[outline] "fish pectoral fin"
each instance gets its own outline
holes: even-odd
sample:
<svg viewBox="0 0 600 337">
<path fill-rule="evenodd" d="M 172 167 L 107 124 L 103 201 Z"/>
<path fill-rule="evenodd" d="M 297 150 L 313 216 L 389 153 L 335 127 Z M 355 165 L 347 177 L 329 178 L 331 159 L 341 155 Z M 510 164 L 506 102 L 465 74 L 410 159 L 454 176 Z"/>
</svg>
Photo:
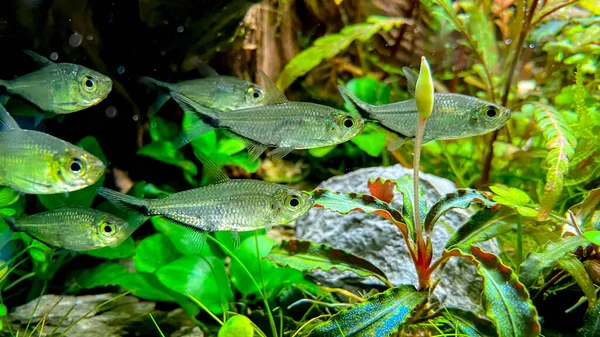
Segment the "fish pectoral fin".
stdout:
<svg viewBox="0 0 600 337">
<path fill-rule="evenodd" d="M 197 69 L 202 77 L 212 77 L 219 76 L 218 72 L 209 65 L 207 63 L 201 62 L 200 64 L 199 62 Z"/>
<path fill-rule="evenodd" d="M 2 105 L 0 105 L 0 131 L 13 130 L 17 130 L 21 129 L 14 119 Z"/>
<path fill-rule="evenodd" d="M 264 83 L 266 92 L 267 105 L 272 105 L 284 103 L 288 102 L 288 100 L 281 90 L 277 87 L 275 83 L 261 70 L 257 71 Z"/>
<path fill-rule="evenodd" d="M 401 136 L 395 135 L 394 137 L 388 145 L 387 147 L 388 151 L 393 151 L 399 148 L 407 142 L 408 138 Z"/>
<path fill-rule="evenodd" d="M 189 126 L 186 126 L 173 142 L 173 143 L 176 148 L 180 148 L 206 133 L 214 129 L 213 127 L 205 123 L 201 120 L 196 117 L 192 112 L 188 111 L 184 111 L 184 113 L 190 116 L 191 122 Z"/>
<path fill-rule="evenodd" d="M 231 231 L 232 236 L 231 240 L 234 252 L 235 250 L 236 252 L 238 248 L 240 243 L 240 237 L 238 231 L 232 230 L 234 231 Z"/>
<path fill-rule="evenodd" d="M 279 147 L 273 150 L 274 151 L 269 152 L 268 156 L 274 161 L 282 159 L 284 157 L 290 153 L 293 149 L 292 147 Z"/>
<path fill-rule="evenodd" d="M 195 151 L 196 157 L 200 160 L 203 165 L 203 174 L 207 176 L 209 183 L 215 184 L 224 182 L 230 179 L 207 155 L 199 151 Z"/>
<path fill-rule="evenodd" d="M 245 144 L 246 148 L 249 152 L 250 161 L 253 162 L 257 160 L 267 148 L 268 146 L 257 142 L 253 140 L 244 137 L 238 136 Z"/>
<path fill-rule="evenodd" d="M 157 113 L 162 107 L 165 103 L 171 99 L 170 95 L 164 92 L 159 91 L 155 100 L 149 108 L 148 112 L 148 116 L 151 117 Z"/>
<path fill-rule="evenodd" d="M 404 67 L 401 69 L 403 69 L 405 76 L 407 80 L 407 90 L 414 98 L 415 96 L 416 88 L 416 84 L 418 77 L 418 72 L 414 69 L 408 67 Z"/>
<path fill-rule="evenodd" d="M 23 50 L 24 53 L 30 56 L 36 65 L 41 68 L 54 64 L 54 62 L 53 62 L 47 58 L 40 55 L 30 50 Z"/>
<path fill-rule="evenodd" d="M 18 176 L 14 176 L 14 178 L 31 184 L 37 186 L 41 186 L 47 189 L 49 189 L 53 187 L 51 184 L 46 184 L 34 181 L 24 177 Z"/>
</svg>

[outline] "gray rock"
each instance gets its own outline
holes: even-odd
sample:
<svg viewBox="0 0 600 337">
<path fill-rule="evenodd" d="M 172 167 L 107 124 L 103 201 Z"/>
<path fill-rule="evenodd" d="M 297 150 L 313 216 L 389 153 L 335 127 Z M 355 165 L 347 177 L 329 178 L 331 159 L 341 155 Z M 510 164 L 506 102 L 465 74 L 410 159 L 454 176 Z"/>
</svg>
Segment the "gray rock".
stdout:
<svg viewBox="0 0 600 337">
<path fill-rule="evenodd" d="M 396 285 L 405 284 L 419 284 L 416 272 L 400 232 L 395 225 L 380 216 L 358 212 L 343 215 L 326 210 L 314 208 L 298 220 L 296 226 L 296 237 L 346 250 L 367 259 L 385 272 L 391 282 Z M 447 307 L 456 307 L 468 310 L 479 310 L 482 287 L 482 280 L 477 276 L 475 267 L 465 259 L 451 258 L 441 273 L 434 274 L 434 278 L 439 277 L 441 280 L 434 293 Z M 389 167 L 377 167 L 361 169 L 342 176 L 336 176 L 322 183 L 318 186 L 333 191 L 345 193 L 354 192 L 368 194 L 367 181 L 379 177 L 386 179 L 397 179 L 406 174 L 412 176 L 412 170 L 399 165 Z M 471 213 L 467 211 L 459 209 L 446 213 L 434 229 L 431 237 L 435 260 L 440 256 L 446 243 L 457 229 L 463 224 Z M 455 191 L 456 187 L 451 181 L 420 172 L 419 179 L 429 207 L 445 194 Z M 317 271 L 312 275 L 328 286 L 342 287 L 350 283 L 356 283 L 356 276 L 350 272 L 342 273 L 335 271 L 326 273 Z M 497 241 L 492 240 L 481 244 L 482 249 L 490 252 L 499 253 Z M 396 192 L 391 205 L 399 210 L 402 206 L 402 198 L 400 192 Z"/>
</svg>

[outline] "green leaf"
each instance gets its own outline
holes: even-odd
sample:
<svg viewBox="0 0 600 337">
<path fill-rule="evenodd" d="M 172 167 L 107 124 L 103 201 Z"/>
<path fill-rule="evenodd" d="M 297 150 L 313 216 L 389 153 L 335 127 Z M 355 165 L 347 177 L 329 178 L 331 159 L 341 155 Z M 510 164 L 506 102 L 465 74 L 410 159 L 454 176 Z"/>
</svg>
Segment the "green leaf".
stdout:
<svg viewBox="0 0 600 337">
<path fill-rule="evenodd" d="M 139 243 L 136 249 L 136 253 L 133 259 L 137 270 L 144 272 L 153 273 L 161 267 L 177 259 L 181 254 L 176 250 L 171 241 L 167 236 L 161 233 L 157 233 L 146 238 Z"/>
<path fill-rule="evenodd" d="M 163 141 L 156 141 L 145 146 L 136 153 L 139 155 L 146 156 L 165 163 L 171 165 L 181 168 L 184 172 L 194 176 L 198 174 L 197 166 L 193 162 L 186 160 L 181 152 L 177 149 L 174 146 L 171 142 Z"/>
<path fill-rule="evenodd" d="M 37 240 L 33 239 L 30 246 L 29 252 L 32 259 L 38 262 L 43 263 L 50 261 L 52 259 L 52 255 L 54 251 L 53 249 L 49 247 L 45 244 Z"/>
<path fill-rule="evenodd" d="M 594 224 L 592 220 L 595 214 L 598 214 L 600 207 L 600 188 L 595 188 L 597 189 L 590 190 L 588 194 L 582 202 L 571 207 L 570 210 L 574 215 L 577 222 L 581 227 L 586 228 L 590 228 L 599 229 L 598 224 Z"/>
<path fill-rule="evenodd" d="M 224 325 L 220 329 L 218 333 L 218 337 L 254 337 L 254 327 L 251 320 L 245 316 L 241 315 L 235 315 L 226 321 Z"/>
<path fill-rule="evenodd" d="M 283 241 L 279 246 L 275 246 L 265 258 L 270 260 L 281 266 L 287 266 L 303 272 L 308 272 L 317 269 L 328 271 L 332 269 L 336 269 L 342 271 L 350 271 L 362 277 L 374 276 L 380 278 L 387 279 L 384 272 L 369 262 L 357 256 L 345 251 L 323 244 L 316 244 L 308 241 L 298 240 L 291 240 L 287 241 Z"/>
<path fill-rule="evenodd" d="M 112 259 L 116 259 L 127 258 L 132 257 L 135 253 L 135 246 L 134 241 L 132 237 L 129 237 L 118 246 L 107 246 L 99 249 L 87 251 L 81 253 L 101 258 Z"/>
<path fill-rule="evenodd" d="M 94 184 L 83 189 L 66 193 L 52 194 L 38 195 L 38 198 L 42 204 L 46 209 L 51 210 L 66 206 L 77 206 L 90 209 L 96 196 L 96 190 L 100 187 L 102 187 L 105 179 L 103 174 L 100 179 Z M 92 135 L 84 138 L 75 144 L 95 156 L 103 162 L 106 167 L 107 164 L 107 160 L 97 140 Z"/>
<path fill-rule="evenodd" d="M 315 40 L 312 46 L 304 50 L 294 57 L 284 68 L 277 80 L 277 86 L 282 90 L 286 89 L 299 77 L 303 76 L 319 64 L 324 60 L 329 60 L 346 49 L 355 40 L 365 42 L 378 32 L 382 30 L 387 31 L 394 27 L 398 27 L 409 22 L 404 18 L 387 18 L 369 17 L 367 23 L 363 23 L 347 26 L 338 33 L 326 35 Z"/>
<path fill-rule="evenodd" d="M 538 125 L 543 132 L 544 137 L 547 142 L 546 147 L 549 151 L 546 160 L 547 171 L 546 180 L 546 184 L 544 188 L 544 194 L 540 202 L 540 210 L 538 216 L 539 221 L 547 218 L 550 212 L 556 203 L 563 189 L 563 179 L 569 168 L 569 159 L 574 155 L 574 151 L 577 141 L 573 134 L 571 128 L 562 115 L 551 106 L 537 103 L 534 110 L 534 117 Z"/>
<path fill-rule="evenodd" d="M 162 267 L 157 271 L 156 276 L 165 286 L 172 290 L 182 294 L 189 294 L 204 304 L 210 310 L 217 315 L 229 309 L 228 302 L 233 300 L 233 295 L 223 261 L 213 256 L 206 257 L 200 256 L 184 256 Z"/>
<path fill-rule="evenodd" d="M 4 187 L 0 188 L 0 208 L 2 208 L 8 206 L 12 204 L 18 200 L 20 196 L 21 195 L 8 187 Z"/>
<path fill-rule="evenodd" d="M 156 286 L 156 283 L 161 283 L 156 280 L 156 276 L 152 274 L 139 272 L 135 273 L 127 273 L 114 280 L 114 284 L 118 285 L 131 292 L 136 296 L 148 300 L 168 302 L 175 302 L 174 296 L 167 291 Z"/>
<path fill-rule="evenodd" d="M 584 324 L 582 328 L 578 332 L 578 336 L 583 337 L 595 337 L 600 335 L 600 301 L 596 301 L 594 307 L 588 309 L 583 319 Z"/>
<path fill-rule="evenodd" d="M 509 231 L 516 227 L 516 221 L 514 221 L 515 211 L 509 208 L 503 208 L 499 211 L 492 209 L 484 208 L 471 216 L 466 223 L 461 226 L 446 244 L 446 250 L 462 247 L 467 248 L 475 243 L 485 241 Z"/>
<path fill-rule="evenodd" d="M 355 144 L 362 150 L 372 157 L 376 157 L 380 156 L 385 147 L 386 139 L 385 133 L 378 132 L 366 133 L 364 132 L 351 139 L 351 142 Z"/>
<path fill-rule="evenodd" d="M 519 268 L 520 273 L 519 278 L 527 287 L 531 287 L 542 276 L 544 271 L 554 265 L 556 262 L 564 257 L 568 254 L 574 252 L 581 247 L 586 247 L 590 244 L 586 239 L 580 236 L 571 236 L 559 240 L 558 242 L 549 242 L 541 252 L 530 252 Z"/>
<path fill-rule="evenodd" d="M 507 188 L 499 186 L 489 186 L 490 190 L 496 194 L 492 199 L 502 205 L 511 206 L 524 206 L 530 204 L 531 200 L 527 193 L 519 189 L 511 187 Z"/>
<path fill-rule="evenodd" d="M 174 140 L 176 138 L 179 131 L 178 125 L 172 122 L 156 116 L 151 116 L 149 122 L 149 133 L 152 140 L 154 142 L 161 140 L 170 141 Z"/>
<path fill-rule="evenodd" d="M 592 308 L 596 301 L 596 296 L 595 287 L 593 282 L 587 272 L 583 264 L 574 254 L 568 254 L 557 261 L 557 266 L 568 272 L 574 279 L 578 284 L 587 298 L 589 306 Z"/>
<path fill-rule="evenodd" d="M 7 314 L 7 308 L 4 304 L 0 304 L 0 317 L 5 317 Z M 0 330 L 1 332 L 1 328 Z"/>
<path fill-rule="evenodd" d="M 584 237 L 591 242 L 597 245 L 600 245 L 600 231 L 587 231 L 583 233 L 583 237 Z"/>
<path fill-rule="evenodd" d="M 315 207 L 330 210 L 342 214 L 347 214 L 353 211 L 361 211 L 368 214 L 377 214 L 389 220 L 397 226 L 404 236 L 409 237 L 409 229 L 406 224 L 405 220 L 398 210 L 394 209 L 388 204 L 372 196 L 354 193 L 344 194 L 337 192 L 333 192 L 322 189 L 318 189 L 312 192 L 315 198 Z"/>
<path fill-rule="evenodd" d="M 471 204 L 476 203 L 481 204 L 493 211 L 499 209 L 500 206 L 496 203 L 488 199 L 479 191 L 472 189 L 459 189 L 451 193 L 450 193 L 443 197 L 435 203 L 427 214 L 424 224 L 425 231 L 429 233 L 433 230 L 434 226 L 442 215 L 454 208 L 460 208 L 467 209 Z"/>
<path fill-rule="evenodd" d="M 390 88 L 383 82 L 371 77 L 364 77 L 360 78 L 354 78 L 347 82 L 345 88 L 351 93 L 363 101 L 372 105 L 381 105 L 390 103 Z M 346 102 L 348 105 L 352 105 L 350 103 Z"/>
<path fill-rule="evenodd" d="M 312 148 L 308 150 L 309 154 L 314 157 L 319 158 L 326 156 L 329 153 L 336 148 L 336 144 L 332 146 L 323 147 L 317 148 Z"/>
<path fill-rule="evenodd" d="M 463 334 L 470 337 L 492 337 L 499 336 L 495 330 L 493 323 L 486 319 L 482 318 L 471 312 L 462 310 L 457 308 L 446 308 L 443 313 L 445 318 L 449 321 Z"/>
<path fill-rule="evenodd" d="M 115 262 L 105 262 L 93 268 L 84 270 L 81 274 L 76 277 L 76 281 L 79 286 L 85 289 L 90 289 L 96 287 L 103 287 L 116 284 L 115 280 L 120 277 L 126 275 L 128 272 L 124 266 Z"/>
<path fill-rule="evenodd" d="M 319 324 L 310 332 L 309 337 L 336 337 L 341 336 L 354 337 L 387 336 L 398 329 L 401 325 L 405 323 L 410 316 L 413 310 L 426 299 L 427 294 L 423 292 L 419 292 L 411 285 L 403 285 L 396 288 L 392 288 L 382 293 L 371 297 L 365 302 L 352 306 L 350 309 L 342 311 L 332 317 L 326 322 Z"/>
<path fill-rule="evenodd" d="M 503 264 L 499 257 L 487 252 L 476 246 L 461 249 L 462 254 L 474 262 L 477 266 L 477 273 L 483 277 L 484 286 L 482 303 L 487 317 L 494 321 L 499 337 L 532 337 L 539 336 L 541 329 L 538 319 L 536 308 L 532 303 L 526 288 L 520 281 L 511 268 Z"/>
<path fill-rule="evenodd" d="M 399 179 L 391 182 L 396 183 L 396 189 L 403 194 L 402 214 L 409 229 L 413 236 L 411 236 L 413 240 L 415 240 L 414 235 L 414 203 L 413 205 L 414 197 L 414 188 L 412 176 L 405 175 Z M 419 187 L 419 211 L 422 224 L 424 221 L 428 211 L 423 189 Z"/>
<path fill-rule="evenodd" d="M 173 223 L 160 217 L 152 217 L 151 220 L 156 230 L 166 235 L 170 240 L 175 249 L 182 254 L 189 255 L 214 256 L 219 248 L 215 248 L 211 242 L 206 242 L 203 246 L 201 251 L 197 253 L 196 245 L 193 240 L 194 236 L 189 235 L 191 230 Z"/>
</svg>

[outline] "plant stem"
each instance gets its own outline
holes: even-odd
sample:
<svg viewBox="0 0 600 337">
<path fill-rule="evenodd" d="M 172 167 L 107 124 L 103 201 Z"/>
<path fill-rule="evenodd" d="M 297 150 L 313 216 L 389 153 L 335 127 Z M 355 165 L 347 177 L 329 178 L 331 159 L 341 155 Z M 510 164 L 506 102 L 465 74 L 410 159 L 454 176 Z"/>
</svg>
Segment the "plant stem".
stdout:
<svg viewBox="0 0 600 337">
<path fill-rule="evenodd" d="M 257 264 L 258 268 L 260 277 L 261 277 L 262 289 L 263 295 L 264 293 L 266 297 L 266 289 L 265 285 L 264 276 L 262 272 L 262 269 L 259 249 L 258 238 L 258 231 L 254 232 L 255 245 L 256 243 Z M 268 302 L 269 301 L 265 300 L 267 306 L 267 310 L 269 318 L 270 325 L 275 337 L 277 337 L 277 330 L 275 324 L 274 319 L 270 310 L 268 306 Z"/>
<path fill-rule="evenodd" d="M 517 275 L 519 272 L 520 266 L 523 260 L 523 243 L 522 222 L 522 218 L 521 214 L 517 212 L 517 269 Z"/>
<path fill-rule="evenodd" d="M 150 312 L 149 315 L 151 319 L 158 331 L 161 336 L 161 337 L 165 337 L 165 336 L 161 330 L 159 326 L 155 320 L 152 314 Z"/>
<path fill-rule="evenodd" d="M 188 293 L 187 296 L 195 303 L 201 308 L 209 314 L 214 320 L 218 322 L 221 326 L 224 325 L 224 321 L 221 320 L 201 302 L 193 296 L 192 295 Z"/>
<path fill-rule="evenodd" d="M 275 327 L 275 323 L 267 300 L 266 295 L 262 290 L 256 280 L 246 267 L 236 255 L 231 252 L 231 250 L 219 241 L 210 235 L 206 237 L 216 244 L 221 247 L 221 249 L 240 265 L 241 267 L 249 277 L 257 289 L 263 300 L 267 313 L 272 330 L 273 335 L 277 337 L 277 331 Z"/>
<path fill-rule="evenodd" d="M 415 228 L 415 233 L 417 254 L 417 264 L 415 265 L 419 278 L 419 285 L 420 289 L 426 288 L 429 283 L 429 278 L 426 277 L 428 264 L 427 249 L 422 233 L 419 194 L 419 175 L 420 157 L 423 135 L 427 119 L 420 116 L 419 119 L 415 142 L 415 148 L 413 162 L 413 182 L 414 190 L 413 213 Z"/>
</svg>

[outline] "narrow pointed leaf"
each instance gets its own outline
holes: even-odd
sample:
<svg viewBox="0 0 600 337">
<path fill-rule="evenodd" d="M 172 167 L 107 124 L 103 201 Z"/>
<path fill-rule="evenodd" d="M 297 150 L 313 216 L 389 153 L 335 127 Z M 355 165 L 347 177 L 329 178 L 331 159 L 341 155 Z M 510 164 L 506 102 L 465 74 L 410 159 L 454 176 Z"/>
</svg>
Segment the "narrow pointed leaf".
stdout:
<svg viewBox="0 0 600 337">
<path fill-rule="evenodd" d="M 376 179 L 372 179 L 368 181 L 368 187 L 371 195 L 385 202 L 389 203 L 393 200 L 394 196 L 394 192 L 396 185 L 395 181 L 389 180 L 384 181 L 381 177 Z"/>
<path fill-rule="evenodd" d="M 541 252 L 530 252 L 519 268 L 520 271 L 519 278 L 526 286 L 530 287 L 534 284 L 547 268 L 551 267 L 559 260 L 568 254 L 574 252 L 581 247 L 586 247 L 590 244 L 588 240 L 579 236 L 571 236 L 562 239 L 557 242 L 549 242 Z"/>
<path fill-rule="evenodd" d="M 596 296 L 595 287 L 583 264 L 574 254 L 568 254 L 562 258 L 558 262 L 558 266 L 562 269 L 566 271 L 573 277 L 580 287 L 588 300 L 588 304 L 592 307 L 596 301 Z"/>
<path fill-rule="evenodd" d="M 600 335 L 600 301 L 596 301 L 596 303 L 593 308 L 589 308 L 584 317 L 584 325 L 578 332 L 578 336 L 585 337 L 595 337 Z"/>
<path fill-rule="evenodd" d="M 412 176 L 406 175 L 396 181 L 396 189 L 403 194 L 403 201 L 402 214 L 405 220 L 405 222 L 410 229 L 413 234 L 415 233 L 414 228 L 414 208 L 413 204 L 414 196 L 414 189 L 413 180 Z M 423 190 L 419 188 L 420 193 L 419 198 L 419 205 L 421 220 L 421 222 L 424 222 L 425 216 L 427 213 L 427 205 L 424 196 Z M 415 240 L 414 236 L 412 239 Z"/>
<path fill-rule="evenodd" d="M 484 287 L 482 295 L 482 301 L 487 317 L 494 321 L 499 337 L 532 337 L 539 336 L 541 330 L 536 309 L 532 303 L 526 288 L 518 279 L 512 269 L 502 263 L 498 256 L 486 252 L 476 246 L 462 249 L 463 254 L 477 264 L 477 273 L 483 277 Z"/>
<path fill-rule="evenodd" d="M 486 197 L 483 193 L 473 189 L 457 189 L 457 190 L 443 197 L 433 205 L 428 213 L 424 222 L 424 227 L 426 232 L 430 232 L 433 230 L 434 226 L 442 215 L 453 208 L 461 208 L 465 209 L 474 203 L 479 203 L 492 210 L 498 210 L 500 206 L 499 204 L 488 199 Z"/>
<path fill-rule="evenodd" d="M 462 247 L 468 247 L 477 242 L 485 241 L 511 230 L 516 227 L 516 223 L 513 219 L 515 216 L 515 211 L 509 208 L 503 208 L 498 211 L 491 208 L 484 208 L 473 215 L 463 224 L 446 244 L 446 250 Z"/>
<path fill-rule="evenodd" d="M 362 277 L 376 276 L 375 277 L 387 279 L 384 272 L 369 262 L 357 256 L 345 251 L 323 244 L 316 244 L 308 241 L 298 240 L 283 241 L 280 245 L 274 247 L 271 251 L 265 258 L 272 261 L 281 266 L 287 266 L 305 272 L 311 271 L 317 269 L 328 271 L 332 269 L 337 269 L 341 271 L 350 271 Z"/>
<path fill-rule="evenodd" d="M 600 211 L 600 188 L 595 188 L 597 189 L 590 190 L 587 196 L 581 203 L 577 204 L 570 208 L 570 209 L 574 214 L 577 221 L 580 226 L 586 228 L 594 228 L 592 219 L 594 214 Z"/>
<path fill-rule="evenodd" d="M 546 183 L 544 189 L 544 194 L 540 201 L 541 207 L 538 216 L 538 220 L 545 220 L 558 200 L 563 188 L 563 183 L 564 175 L 568 173 L 570 159 L 574 154 L 577 141 L 573 134 L 571 128 L 565 119 L 557 110 L 550 106 L 542 104 L 536 104 L 534 110 L 534 116 L 538 125 L 543 132 L 544 137 L 547 142 L 546 147 L 549 151 L 546 160 L 547 170 Z"/>
<path fill-rule="evenodd" d="M 478 316 L 472 312 L 463 310 L 456 308 L 446 308 L 443 316 L 449 321 L 463 334 L 470 337 L 494 337 L 498 336 L 493 324 L 493 323 L 488 320 Z"/>
<path fill-rule="evenodd" d="M 384 292 L 369 298 L 366 302 L 355 305 L 349 309 L 340 312 L 327 321 L 318 325 L 310 332 L 309 337 L 337 337 L 341 336 L 352 337 L 388 336 L 395 331 L 409 318 L 414 309 L 426 299 L 427 294 L 423 292 L 417 292 L 413 286 L 409 285 L 403 285 L 396 288 L 392 288 Z"/>
<path fill-rule="evenodd" d="M 376 198 L 370 195 L 364 195 L 355 193 L 343 194 L 338 192 L 334 192 L 322 189 L 318 189 L 312 192 L 315 198 L 315 207 L 330 210 L 342 214 L 347 214 L 353 211 L 361 211 L 368 214 L 377 214 L 389 220 L 397 226 L 404 236 L 408 237 L 409 230 L 401 213 L 397 210 L 393 208 L 387 203 Z"/>
</svg>

